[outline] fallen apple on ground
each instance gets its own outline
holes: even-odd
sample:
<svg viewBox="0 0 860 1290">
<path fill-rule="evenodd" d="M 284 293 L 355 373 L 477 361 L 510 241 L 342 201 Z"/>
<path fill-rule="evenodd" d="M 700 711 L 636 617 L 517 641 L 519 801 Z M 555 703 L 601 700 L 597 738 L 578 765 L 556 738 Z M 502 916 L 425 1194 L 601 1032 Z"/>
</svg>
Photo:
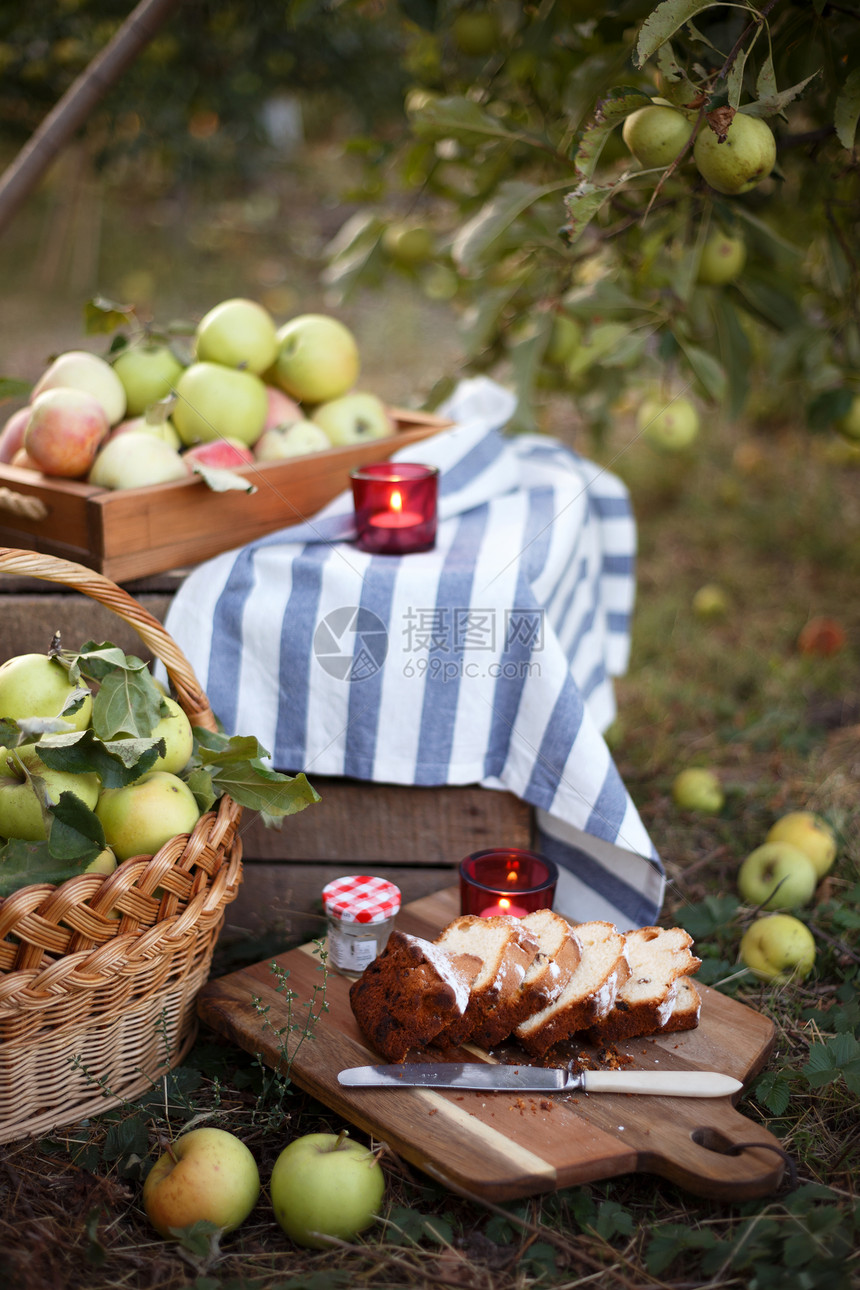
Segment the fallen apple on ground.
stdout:
<svg viewBox="0 0 860 1290">
<path fill-rule="evenodd" d="M 705 584 L 695 592 L 692 601 L 692 608 L 697 617 L 708 620 L 724 617 L 728 611 L 729 605 L 728 597 L 723 589 L 716 584 Z"/>
<path fill-rule="evenodd" d="M 802 907 L 811 901 L 817 885 L 817 875 L 815 867 L 807 855 L 787 842 L 770 841 L 756 848 L 745 858 L 738 872 L 737 880 L 739 893 L 745 902 L 760 908 L 788 910 Z"/>
<path fill-rule="evenodd" d="M 766 842 L 778 842 L 790 844 L 805 854 L 812 864 L 819 880 L 827 874 L 835 861 L 837 850 L 836 838 L 830 826 L 820 817 L 809 811 L 793 811 L 783 816 L 774 823 L 766 835 Z"/>
<path fill-rule="evenodd" d="M 202 1127 L 181 1135 L 155 1163 L 146 1178 L 143 1189 L 144 1209 L 155 1230 L 163 1237 L 169 1237 L 172 1229 L 186 1228 L 197 1222 L 209 1221 L 226 1233 L 234 1230 L 248 1217 L 258 1200 L 260 1191 L 259 1171 L 254 1157 L 246 1145 L 235 1135 L 214 1127 Z"/>
<path fill-rule="evenodd" d="M 721 810 L 724 804 L 724 793 L 718 776 L 712 771 L 706 768 L 691 767 L 679 772 L 672 783 L 672 796 L 676 804 L 684 809 L 716 814 Z"/>
<path fill-rule="evenodd" d="M 327 1236 L 349 1241 L 372 1224 L 378 1215 L 385 1189 L 384 1174 L 376 1156 L 365 1147 L 349 1139 L 345 1134 L 314 1133 L 295 1139 L 278 1156 L 271 1175 L 270 1192 L 275 1217 L 286 1234 L 299 1245 L 312 1248 L 328 1248 Z"/>
<path fill-rule="evenodd" d="M 814 965 L 816 953 L 815 941 L 808 927 L 798 919 L 788 914 L 773 914 L 754 921 L 741 938 L 739 953 L 741 961 L 760 979 L 782 983 L 806 977 Z"/>
</svg>

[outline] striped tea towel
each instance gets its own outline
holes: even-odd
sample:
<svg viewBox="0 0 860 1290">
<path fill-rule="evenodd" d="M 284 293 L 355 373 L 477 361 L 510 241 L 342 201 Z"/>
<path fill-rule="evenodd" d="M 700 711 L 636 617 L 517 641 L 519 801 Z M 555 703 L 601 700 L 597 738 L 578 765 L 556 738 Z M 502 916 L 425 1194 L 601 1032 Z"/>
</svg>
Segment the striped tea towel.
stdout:
<svg viewBox="0 0 860 1290">
<path fill-rule="evenodd" d="M 603 917 L 625 928 L 653 923 L 662 905 L 663 868 L 601 735 L 615 714 L 612 679 L 627 667 L 635 578 L 635 527 L 626 490 L 619 480 L 548 436 L 500 434 L 515 408 L 512 394 L 486 377 L 462 382 L 444 410 L 454 426 L 394 456 L 440 467 L 439 529 L 434 551 L 404 556 L 371 556 L 355 548 L 351 492 L 342 493 L 316 516 L 198 566 L 181 586 L 165 620 L 168 630 L 187 655 L 227 733 L 253 733 L 270 752 L 276 769 L 407 785 L 481 785 L 511 792 L 536 808 L 541 850 L 561 866 L 555 908 L 576 922 Z"/>
</svg>

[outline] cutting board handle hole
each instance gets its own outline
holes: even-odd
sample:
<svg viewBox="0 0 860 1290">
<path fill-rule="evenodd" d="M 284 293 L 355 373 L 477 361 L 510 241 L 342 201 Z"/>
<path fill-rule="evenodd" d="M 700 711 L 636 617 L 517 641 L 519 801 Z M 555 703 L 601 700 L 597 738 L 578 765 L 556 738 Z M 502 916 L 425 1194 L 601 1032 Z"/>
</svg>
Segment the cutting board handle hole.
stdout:
<svg viewBox="0 0 860 1290">
<path fill-rule="evenodd" d="M 727 1154 L 733 1152 L 735 1148 L 734 1141 L 711 1127 L 701 1127 L 692 1131 L 690 1135 L 694 1143 L 708 1150 L 721 1154 Z"/>
</svg>

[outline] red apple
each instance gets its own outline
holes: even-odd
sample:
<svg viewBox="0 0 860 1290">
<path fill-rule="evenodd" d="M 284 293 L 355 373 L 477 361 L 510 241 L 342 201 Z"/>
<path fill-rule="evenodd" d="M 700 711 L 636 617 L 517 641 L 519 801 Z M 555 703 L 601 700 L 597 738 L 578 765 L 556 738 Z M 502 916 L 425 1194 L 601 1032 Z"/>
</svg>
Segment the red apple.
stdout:
<svg viewBox="0 0 860 1290">
<path fill-rule="evenodd" d="M 23 445 L 24 432 L 32 409 L 28 406 L 16 411 L 8 418 L 0 434 L 0 463 L 11 463 L 15 455 Z"/>
<path fill-rule="evenodd" d="M 223 438 L 192 446 L 182 454 L 186 462 L 199 462 L 214 469 L 231 470 L 254 461 L 254 453 L 239 440 Z"/>
<path fill-rule="evenodd" d="M 77 478 L 88 473 L 101 442 L 109 432 L 110 424 L 102 404 L 92 395 L 76 388 L 56 387 L 45 390 L 36 397 L 31 406 L 31 414 L 24 433 L 24 448 L 40 470 L 47 475 Z"/>
<path fill-rule="evenodd" d="M 264 427 L 265 430 L 287 425 L 303 419 L 304 415 L 298 403 L 278 388 L 267 384 L 266 389 L 268 401 L 268 410 Z"/>
</svg>

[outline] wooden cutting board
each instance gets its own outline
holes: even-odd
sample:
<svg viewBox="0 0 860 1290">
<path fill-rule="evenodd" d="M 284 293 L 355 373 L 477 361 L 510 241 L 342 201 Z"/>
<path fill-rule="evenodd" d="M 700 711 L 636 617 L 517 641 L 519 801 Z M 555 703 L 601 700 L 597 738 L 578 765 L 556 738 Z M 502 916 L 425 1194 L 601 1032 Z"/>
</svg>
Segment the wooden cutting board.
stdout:
<svg viewBox="0 0 860 1290">
<path fill-rule="evenodd" d="M 636 1171 L 659 1174 L 697 1195 L 735 1202 L 764 1195 L 779 1187 L 785 1162 L 777 1138 L 736 1110 L 731 1100 L 600 1094 L 543 1095 L 453 1090 L 340 1088 L 336 1076 L 343 1068 L 381 1061 L 357 1027 L 348 1002 L 349 980 L 329 971 L 325 991 L 327 1009 L 314 1024 L 312 1036 L 297 1045 L 295 1035 L 286 1040 L 293 1083 L 436 1179 L 490 1200 L 512 1199 Z M 198 1013 L 209 1026 L 274 1067 L 281 1064 L 285 1040 L 277 1032 L 288 1023 L 283 981 L 295 994 L 292 1021 L 302 1024 L 308 1004 L 323 980 L 323 971 L 312 944 L 210 982 L 199 995 Z M 751 1009 L 707 987 L 700 987 L 703 998 L 700 1024 L 695 1031 L 636 1039 L 616 1046 L 639 1069 L 714 1069 L 748 1082 L 763 1066 L 776 1039 L 773 1023 Z M 431 939 L 460 912 L 458 891 L 452 887 L 403 907 L 397 921 L 401 930 Z M 449 1060 L 491 1060 L 484 1052 L 467 1046 Z"/>
</svg>

